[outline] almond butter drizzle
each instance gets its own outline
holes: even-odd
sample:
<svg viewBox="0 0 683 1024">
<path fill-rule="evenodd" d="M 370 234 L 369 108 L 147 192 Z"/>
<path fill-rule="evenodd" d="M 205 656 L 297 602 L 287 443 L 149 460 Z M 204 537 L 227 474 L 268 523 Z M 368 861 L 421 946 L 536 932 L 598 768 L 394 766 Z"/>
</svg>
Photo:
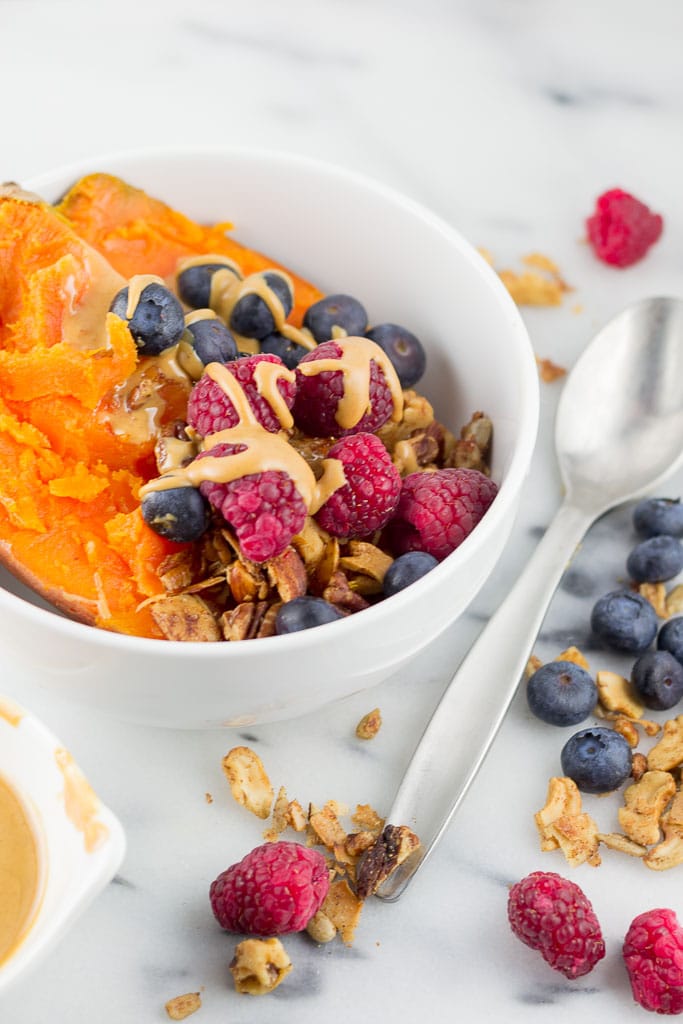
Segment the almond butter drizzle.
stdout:
<svg viewBox="0 0 683 1024">
<path fill-rule="evenodd" d="M 216 291 L 214 296 L 214 283 L 220 272 L 213 278 L 210 305 L 229 326 L 232 312 L 238 300 L 247 295 L 252 294 L 259 296 L 269 309 L 275 325 L 275 330 L 288 339 L 311 351 L 317 346 L 309 331 L 297 328 L 286 322 L 285 310 L 279 297 L 269 286 L 262 271 L 252 274 L 237 282 L 225 280 L 224 285 L 216 284 Z M 245 350 L 254 345 L 254 340 L 237 333 L 230 328 L 241 350 Z M 281 271 L 277 272 L 285 278 L 293 292 L 293 285 L 290 276 Z"/>
<path fill-rule="evenodd" d="M 125 279 L 114 271 L 106 260 L 94 249 L 85 245 L 82 266 L 88 281 L 86 289 L 80 300 L 76 302 L 74 277 L 69 277 L 65 280 L 64 287 L 68 300 L 62 323 L 62 340 L 72 348 L 84 351 L 100 350 L 110 348 L 107 326 L 107 315 L 114 297 L 125 285 Z"/>
<path fill-rule="evenodd" d="M 62 774 L 64 782 L 64 791 L 63 796 L 65 809 L 67 816 L 74 826 L 82 833 L 85 849 L 89 853 L 97 849 L 110 833 L 106 825 L 98 820 L 99 800 L 68 751 L 59 747 L 55 752 L 55 760 Z"/>
<path fill-rule="evenodd" d="M 370 407 L 370 363 L 373 359 L 382 370 L 393 400 L 392 421 L 400 421 L 403 408 L 403 393 L 394 367 L 386 353 L 374 342 L 369 339 L 360 337 L 346 337 L 335 341 L 341 351 L 340 358 L 326 358 L 299 363 L 299 370 L 305 376 L 313 376 L 325 371 L 340 371 L 344 376 L 343 393 L 335 413 L 336 422 L 344 429 L 349 429 L 357 425 Z"/>
<path fill-rule="evenodd" d="M 212 319 L 219 319 L 217 313 L 210 308 L 199 309 L 193 310 L 186 314 L 185 315 L 184 319 L 186 327 L 203 320 Z"/>
<path fill-rule="evenodd" d="M 166 289 L 166 283 L 163 278 L 156 275 L 148 274 L 135 275 L 128 281 L 128 299 L 126 311 L 126 319 L 129 320 L 133 317 L 141 296 L 142 292 L 148 285 L 156 283 L 161 285 Z"/>
<path fill-rule="evenodd" d="M 309 512 L 313 515 L 345 481 L 343 462 L 336 459 L 323 459 L 323 474 L 318 482 L 307 462 L 289 443 L 283 435 L 268 432 L 258 423 L 242 423 L 235 427 L 220 431 L 204 439 L 203 450 L 209 450 L 219 444 L 242 445 L 245 450 L 229 455 L 195 460 L 187 466 L 174 469 L 144 485 L 140 490 L 141 499 L 152 492 L 186 486 L 198 487 L 204 482 L 226 483 L 268 471 L 284 472 L 292 479 Z"/>
</svg>

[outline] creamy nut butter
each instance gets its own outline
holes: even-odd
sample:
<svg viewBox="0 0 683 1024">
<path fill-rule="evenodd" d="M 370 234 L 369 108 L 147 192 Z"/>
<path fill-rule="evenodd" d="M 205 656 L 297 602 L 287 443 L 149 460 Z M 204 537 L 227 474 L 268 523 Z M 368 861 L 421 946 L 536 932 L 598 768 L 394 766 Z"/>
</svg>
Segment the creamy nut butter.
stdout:
<svg viewBox="0 0 683 1024">
<path fill-rule="evenodd" d="M 19 797 L 5 779 L 0 775 L 0 966 L 9 958 L 19 945 L 31 926 L 40 895 L 40 866 L 37 840 Z"/>
</svg>

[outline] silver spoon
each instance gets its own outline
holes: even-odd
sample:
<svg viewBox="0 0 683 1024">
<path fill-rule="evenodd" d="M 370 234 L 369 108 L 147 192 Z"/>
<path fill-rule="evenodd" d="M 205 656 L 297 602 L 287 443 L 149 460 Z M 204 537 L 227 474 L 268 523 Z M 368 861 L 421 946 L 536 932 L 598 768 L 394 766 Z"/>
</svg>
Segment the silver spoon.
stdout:
<svg viewBox="0 0 683 1024">
<path fill-rule="evenodd" d="M 521 575 L 464 659 L 445 692 L 414 753 L 386 820 L 394 825 L 409 825 L 421 839 L 421 848 L 384 882 L 376 894 L 385 900 L 397 900 L 432 851 L 462 801 L 496 735 L 514 695 L 551 599 L 572 555 L 591 524 L 606 511 L 623 502 L 643 495 L 683 461 L 683 299 L 651 298 L 628 308 L 605 326 L 583 352 L 565 382 L 555 421 L 555 446 L 566 497 Z"/>
</svg>

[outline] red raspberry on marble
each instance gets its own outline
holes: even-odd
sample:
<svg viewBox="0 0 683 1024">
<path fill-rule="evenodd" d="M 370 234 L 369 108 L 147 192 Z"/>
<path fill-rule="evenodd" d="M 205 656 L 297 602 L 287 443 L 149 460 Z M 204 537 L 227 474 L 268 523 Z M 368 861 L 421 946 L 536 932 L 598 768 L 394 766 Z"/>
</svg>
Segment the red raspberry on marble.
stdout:
<svg viewBox="0 0 683 1024">
<path fill-rule="evenodd" d="M 384 445 L 374 434 L 358 433 L 341 439 L 330 448 L 328 457 L 341 461 L 344 467 L 345 484 L 333 493 L 316 514 L 315 518 L 323 529 L 337 537 L 366 536 L 383 527 L 389 519 L 397 506 L 401 490 L 401 477 Z"/>
<path fill-rule="evenodd" d="M 320 852 L 293 842 L 279 841 L 264 844 L 254 849 L 241 860 L 221 873 L 210 886 L 211 907 L 220 925 L 227 930 L 250 935 L 274 936 L 303 930 L 322 904 L 329 890 L 329 874 L 326 860 Z"/>
<path fill-rule="evenodd" d="M 458 547 L 480 521 L 497 494 L 497 485 L 476 469 L 447 469 L 412 473 L 404 478 L 397 509 L 386 530 L 386 540 L 396 556 L 413 550 L 424 551 L 441 560 Z"/>
<path fill-rule="evenodd" d="M 576 884 L 555 873 L 535 871 L 511 887 L 508 900 L 508 919 L 514 934 L 529 947 L 540 952 L 543 958 L 550 966 L 570 979 L 578 978 L 590 972 L 605 955 L 605 947 L 600 926 L 590 901 Z"/>
<path fill-rule="evenodd" d="M 199 490 L 233 528 L 244 556 L 249 560 L 260 563 L 275 557 L 287 547 L 294 536 L 302 530 L 306 519 L 307 509 L 303 499 L 289 475 L 279 470 L 269 470 L 254 474 L 250 474 L 230 482 L 202 481 Z M 221 443 L 198 455 L 197 459 L 231 456 L 245 450 L 246 445 Z"/>
<path fill-rule="evenodd" d="M 620 189 L 611 189 L 597 198 L 595 212 L 586 222 L 588 237 L 597 257 L 608 264 L 623 268 L 631 265 L 643 258 L 650 246 L 658 240 L 663 230 L 663 220 L 661 216 L 652 212 L 647 206 L 632 195 Z"/>
<path fill-rule="evenodd" d="M 638 915 L 631 924 L 624 941 L 623 954 L 635 1001 L 647 1010 L 670 1015 L 683 1013 L 683 931 L 673 911 L 669 909 L 655 909 Z"/>
<path fill-rule="evenodd" d="M 393 398 L 383 371 L 374 360 L 370 361 L 369 409 L 356 424 L 348 428 L 341 427 L 335 417 L 339 402 L 344 393 L 344 377 L 341 371 L 327 370 L 314 375 L 307 376 L 300 371 L 301 365 L 321 359 L 342 359 L 342 349 L 336 341 L 330 340 L 321 344 L 301 360 L 296 371 L 296 396 L 292 411 L 296 425 L 306 434 L 319 437 L 330 436 L 339 437 L 361 432 L 374 433 L 389 419 L 393 411 Z"/>
<path fill-rule="evenodd" d="M 203 437 L 236 426 L 239 422 L 239 416 L 233 404 L 218 383 L 205 372 L 192 389 L 188 402 L 187 423 Z M 279 432 L 281 424 L 268 401 L 259 394 L 254 377 L 254 369 L 261 361 L 284 365 L 279 357 L 271 354 L 259 354 L 242 358 L 223 364 L 230 373 L 234 375 L 242 386 L 251 407 L 263 427 L 270 432 Z M 296 387 L 295 382 L 282 379 L 277 381 L 277 387 L 285 400 L 287 406 L 290 410 L 294 402 Z"/>
</svg>

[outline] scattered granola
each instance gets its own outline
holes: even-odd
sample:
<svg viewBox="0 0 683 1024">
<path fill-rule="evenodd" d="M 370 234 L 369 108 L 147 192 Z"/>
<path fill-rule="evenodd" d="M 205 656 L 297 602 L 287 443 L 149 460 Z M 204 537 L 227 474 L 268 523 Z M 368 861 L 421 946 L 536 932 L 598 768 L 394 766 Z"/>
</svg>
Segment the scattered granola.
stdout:
<svg viewBox="0 0 683 1024">
<path fill-rule="evenodd" d="M 630 719 L 639 719 L 643 716 L 645 709 L 643 704 L 638 700 L 634 689 L 630 681 L 624 677 L 614 672 L 602 670 L 597 672 L 596 679 L 600 704 L 607 711 L 616 712 Z"/>
<path fill-rule="evenodd" d="M 547 851 L 560 848 L 568 862 L 574 867 L 586 862 L 593 866 L 597 866 L 601 863 L 598 851 L 598 829 L 593 819 L 582 810 L 581 796 L 577 787 L 572 779 L 564 777 L 554 777 L 549 780 L 546 802 L 543 808 L 536 813 L 535 820 L 541 843 L 541 851 Z"/>
<path fill-rule="evenodd" d="M 262 819 L 266 819 L 269 815 L 273 802 L 274 792 L 261 760 L 255 752 L 247 747 L 239 746 L 230 750 L 222 762 L 223 770 L 228 780 L 233 797 L 240 804 Z"/>
<path fill-rule="evenodd" d="M 357 870 L 357 884 L 356 889 L 358 897 L 363 900 L 375 893 L 381 885 L 406 859 L 417 851 L 420 846 L 419 838 L 406 826 L 395 826 L 388 824 L 373 845 L 363 854 Z"/>
<path fill-rule="evenodd" d="M 381 713 L 379 708 L 375 708 L 363 716 L 356 727 L 355 733 L 358 738 L 364 740 L 369 740 L 375 737 L 380 730 L 382 723 Z"/>
<path fill-rule="evenodd" d="M 182 994 L 175 997 L 166 1002 L 165 1009 L 169 1018 L 176 1021 L 183 1020 L 200 1009 L 202 1004 L 200 992 Z"/>
<path fill-rule="evenodd" d="M 281 941 L 277 938 L 259 939 L 245 939 L 237 945 L 229 968 L 232 973 L 236 990 L 242 994 L 257 995 L 266 994 L 274 990 L 292 969 L 292 963 Z"/>
<path fill-rule="evenodd" d="M 547 357 L 536 356 L 536 362 L 541 380 L 545 383 L 552 383 L 566 375 L 568 369 L 557 364 Z"/>
<path fill-rule="evenodd" d="M 658 843 L 661 837 L 660 820 L 663 811 L 676 792 L 676 784 L 672 775 L 665 771 L 653 770 L 645 773 L 640 780 L 629 786 L 624 793 L 624 806 L 619 808 L 618 815 L 619 822 L 625 834 L 635 842 L 645 846 L 649 846 Z"/>
</svg>

